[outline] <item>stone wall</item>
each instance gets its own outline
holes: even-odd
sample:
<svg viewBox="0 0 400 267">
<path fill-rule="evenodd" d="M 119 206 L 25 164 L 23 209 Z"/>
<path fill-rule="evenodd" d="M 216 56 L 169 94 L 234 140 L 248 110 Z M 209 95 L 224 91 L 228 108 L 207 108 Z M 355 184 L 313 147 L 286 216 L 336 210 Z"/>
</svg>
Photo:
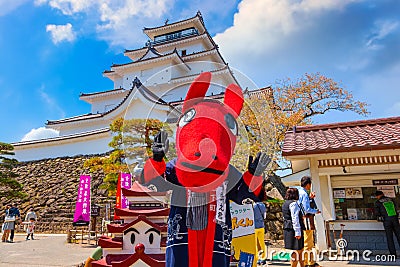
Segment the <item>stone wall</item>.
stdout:
<svg viewBox="0 0 400 267">
<path fill-rule="evenodd" d="M 64 224 L 72 224 L 80 174 L 90 174 L 89 170 L 83 167 L 84 161 L 91 156 L 77 156 L 75 157 L 68 157 L 25 162 L 21 162 L 13 171 L 20 176 L 16 178 L 23 186 L 23 190 L 29 196 L 23 200 L 9 200 L 2 198 L 0 204 L 0 210 L 3 211 L 5 205 L 13 202 L 17 202 L 23 219 L 30 208 L 33 208 L 38 217 L 38 225 L 51 223 Z M 106 199 L 107 193 L 105 189 L 98 188 L 103 181 L 104 174 L 101 172 L 91 173 L 92 179 L 92 203 L 102 204 Z M 0 220 L 4 220 L 3 215 Z"/>
<path fill-rule="evenodd" d="M 279 240 L 283 240 L 283 219 L 282 208 L 283 198 L 277 188 L 276 189 L 268 179 L 265 188 L 267 197 L 271 202 L 266 201 L 267 213 L 265 222 L 266 234 L 268 239 L 272 241 Z M 276 202 L 272 202 L 274 199 Z M 282 201 L 281 202 L 276 201 L 276 200 Z"/>
<path fill-rule="evenodd" d="M 92 156 L 77 156 L 75 157 L 67 157 L 26 162 L 22 162 L 13 170 L 20 176 L 16 179 L 23 185 L 23 190 L 29 195 L 25 201 L 17 200 L 22 217 L 24 218 L 30 207 L 33 208 L 38 217 L 38 226 L 52 223 L 62 227 L 56 227 L 57 231 L 64 231 L 67 226 L 71 226 L 74 212 L 80 174 L 91 174 L 92 178 L 92 204 L 96 203 L 104 207 L 104 202 L 109 201 L 106 190 L 99 188 L 103 181 L 104 174 L 100 171 L 95 173 L 90 173 L 89 169 L 83 167 L 84 161 Z M 276 203 L 266 203 L 268 212 L 267 213 L 266 227 L 268 239 L 275 240 L 282 239 L 282 216 L 281 205 Z M 279 192 L 269 182 L 266 186 L 267 196 L 270 198 L 281 199 Z M 16 200 L 8 200 L 4 198 L 0 200 L 0 211 L 4 211 L 4 206 L 11 203 Z M 101 219 L 104 215 L 105 209 L 101 208 Z M 4 216 L 0 216 L 0 221 L 4 220 Z M 112 204 L 116 203 L 112 200 Z"/>
<path fill-rule="evenodd" d="M 282 209 L 282 205 L 278 203 L 271 203 L 267 202 L 266 204 L 267 208 L 267 213 L 265 222 L 266 236 L 268 240 L 274 241 L 279 240 L 283 240 L 283 220 Z"/>
</svg>

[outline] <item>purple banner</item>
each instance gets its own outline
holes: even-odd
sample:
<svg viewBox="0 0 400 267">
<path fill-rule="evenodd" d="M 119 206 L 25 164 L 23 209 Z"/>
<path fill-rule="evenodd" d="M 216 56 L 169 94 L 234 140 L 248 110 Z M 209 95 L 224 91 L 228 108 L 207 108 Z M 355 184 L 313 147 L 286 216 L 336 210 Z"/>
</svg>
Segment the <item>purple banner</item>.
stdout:
<svg viewBox="0 0 400 267">
<path fill-rule="evenodd" d="M 74 216 L 74 224 L 80 224 L 84 225 L 86 223 L 88 224 L 90 220 L 91 201 L 90 197 L 91 189 L 91 177 L 88 175 L 81 175 L 79 185 L 77 198 L 75 211 Z"/>
<path fill-rule="evenodd" d="M 121 188 L 129 189 L 131 188 L 131 184 L 132 180 L 131 175 L 130 173 L 121 173 L 121 180 L 120 178 L 121 184 Z M 121 192 L 121 208 L 124 209 L 129 207 L 129 202 L 127 198 L 122 194 L 122 190 Z"/>
</svg>

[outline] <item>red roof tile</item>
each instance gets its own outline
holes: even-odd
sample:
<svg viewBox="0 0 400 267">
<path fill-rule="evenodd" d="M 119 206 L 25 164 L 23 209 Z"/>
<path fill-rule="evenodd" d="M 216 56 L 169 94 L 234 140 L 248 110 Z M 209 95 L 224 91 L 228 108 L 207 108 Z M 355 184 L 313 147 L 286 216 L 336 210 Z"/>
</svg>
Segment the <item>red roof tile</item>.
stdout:
<svg viewBox="0 0 400 267">
<path fill-rule="evenodd" d="M 97 261 L 95 261 L 91 262 L 92 266 L 95 267 L 109 267 L 114 266 L 113 262 L 122 262 L 128 259 L 132 254 L 108 254 L 107 256 Z"/>
<path fill-rule="evenodd" d="M 154 267 L 165 267 L 166 262 L 165 261 L 165 255 L 163 254 L 158 254 L 160 255 L 155 254 L 151 254 L 149 255 L 144 253 L 137 253 L 138 252 L 135 253 L 125 260 L 117 262 L 118 261 L 113 261 L 112 264 L 113 267 L 122 267 L 131 266 L 136 262 L 139 260 L 143 261 L 145 263 L 149 266 Z"/>
<path fill-rule="evenodd" d="M 146 216 L 144 215 L 139 215 L 137 219 L 129 223 L 125 224 L 109 224 L 107 225 L 107 229 L 109 233 L 123 233 L 125 230 L 141 221 L 142 221 L 153 227 L 161 232 L 166 232 L 167 230 L 167 225 L 166 223 L 158 224 L 151 222 L 153 221 L 148 220 Z"/>
<path fill-rule="evenodd" d="M 169 214 L 169 208 L 150 209 L 148 210 L 129 210 L 128 208 L 124 209 L 115 208 L 115 212 L 117 216 L 126 217 L 130 217 L 142 215 L 146 215 L 147 217 L 158 216 L 168 216 Z"/>
<path fill-rule="evenodd" d="M 134 186 L 133 185 L 131 189 L 124 188 L 120 188 L 122 189 L 122 194 L 127 197 L 142 196 L 165 196 L 166 194 L 166 192 L 155 192 L 148 189 L 147 188 L 142 191 L 139 189 L 134 188 Z"/>
<path fill-rule="evenodd" d="M 105 236 L 101 236 L 98 241 L 98 245 L 102 247 L 103 248 L 121 248 L 121 250 L 123 246 L 122 243 L 122 239 L 120 238 L 113 238 Z"/>
<path fill-rule="evenodd" d="M 285 136 L 282 152 L 282 156 L 288 156 L 312 154 L 329 153 L 355 151 L 365 151 L 373 149 L 389 149 L 400 148 L 400 117 L 385 118 L 348 122 L 303 126 L 296 127 L 291 131 L 287 132 Z"/>
<path fill-rule="evenodd" d="M 91 266 L 94 267 L 112 267 L 112 265 L 111 265 L 106 262 L 106 258 L 102 258 L 102 259 L 95 261 L 91 262 Z"/>
</svg>

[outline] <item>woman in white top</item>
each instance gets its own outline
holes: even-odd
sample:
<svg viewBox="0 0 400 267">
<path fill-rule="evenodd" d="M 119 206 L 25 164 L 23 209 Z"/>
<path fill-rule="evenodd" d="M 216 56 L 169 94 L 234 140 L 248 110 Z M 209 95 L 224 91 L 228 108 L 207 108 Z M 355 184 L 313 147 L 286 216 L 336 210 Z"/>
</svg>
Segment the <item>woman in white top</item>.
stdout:
<svg viewBox="0 0 400 267">
<path fill-rule="evenodd" d="M 291 267 L 296 267 L 299 263 L 301 267 L 304 267 L 303 253 L 304 243 L 304 238 L 301 232 L 305 229 L 304 224 L 302 219 L 303 215 L 302 209 L 303 209 L 301 204 L 296 201 L 299 199 L 299 191 L 295 188 L 289 188 L 286 193 L 285 199 L 286 200 L 282 207 L 284 222 L 284 238 L 285 248 L 293 251 L 291 255 Z"/>
</svg>

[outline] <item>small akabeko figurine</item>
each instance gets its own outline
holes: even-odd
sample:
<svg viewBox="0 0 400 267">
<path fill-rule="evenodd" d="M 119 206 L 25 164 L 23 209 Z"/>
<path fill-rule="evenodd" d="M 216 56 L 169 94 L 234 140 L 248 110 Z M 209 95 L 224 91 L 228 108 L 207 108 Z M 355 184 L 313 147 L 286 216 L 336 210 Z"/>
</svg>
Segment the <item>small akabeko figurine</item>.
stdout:
<svg viewBox="0 0 400 267">
<path fill-rule="evenodd" d="M 231 253 L 230 243 L 232 234 L 229 207 L 229 200 L 241 204 L 244 199 L 249 198 L 255 201 L 259 201 L 258 197 L 262 189 L 263 180 L 262 174 L 271 160 L 265 153 L 259 153 L 255 159 L 249 157 L 248 170 L 243 175 L 229 163 L 234 151 L 238 129 L 237 119 L 243 106 L 244 98 L 239 86 L 232 84 L 227 87 L 223 103 L 215 100 L 204 98 L 211 81 L 211 73 L 206 72 L 199 75 L 191 85 L 183 104 L 182 115 L 179 120 L 176 135 L 177 157 L 166 164 L 163 159 L 168 149 L 168 144 L 167 134 L 162 131 L 155 138 L 155 142 L 153 146 L 153 157 L 146 161 L 140 180 L 142 184 L 151 186 L 159 191 L 173 189 L 168 225 L 168 231 L 166 255 L 166 266 L 171 267 L 187 266 L 194 267 L 229 266 Z"/>
</svg>

